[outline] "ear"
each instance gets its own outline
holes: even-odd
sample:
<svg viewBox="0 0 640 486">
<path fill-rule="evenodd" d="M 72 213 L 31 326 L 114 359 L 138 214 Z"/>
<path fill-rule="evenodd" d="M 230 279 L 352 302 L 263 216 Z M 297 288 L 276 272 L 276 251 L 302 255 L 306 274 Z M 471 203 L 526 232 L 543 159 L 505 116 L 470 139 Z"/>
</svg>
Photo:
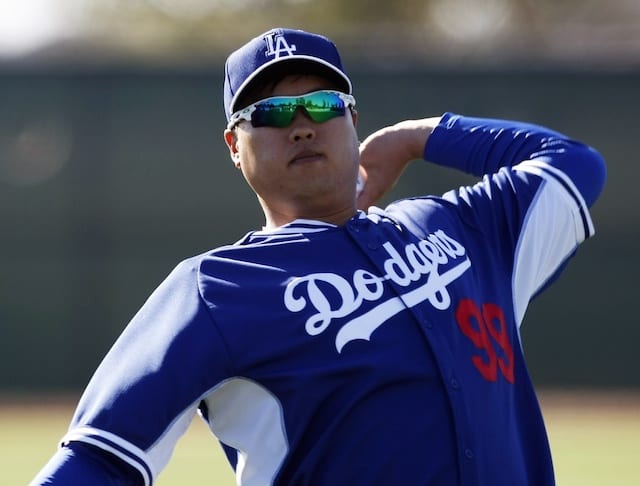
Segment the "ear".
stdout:
<svg viewBox="0 0 640 486">
<path fill-rule="evenodd" d="M 224 136 L 225 142 L 229 148 L 230 156 L 236 168 L 240 169 L 240 154 L 238 148 L 238 138 L 235 130 L 226 129 L 224 132 Z"/>
<path fill-rule="evenodd" d="M 356 109 L 352 107 L 351 110 L 351 115 L 354 126 L 355 127 L 357 127 L 357 123 L 358 113 Z"/>
</svg>

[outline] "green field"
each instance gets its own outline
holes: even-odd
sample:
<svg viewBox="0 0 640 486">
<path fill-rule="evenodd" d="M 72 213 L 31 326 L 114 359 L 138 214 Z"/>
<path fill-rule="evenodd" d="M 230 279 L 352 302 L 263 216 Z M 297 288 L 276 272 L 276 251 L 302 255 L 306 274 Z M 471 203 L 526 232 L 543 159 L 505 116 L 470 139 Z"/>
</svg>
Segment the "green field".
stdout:
<svg viewBox="0 0 640 486">
<path fill-rule="evenodd" d="M 640 485 L 640 393 L 547 392 L 541 394 L 541 402 L 547 422 L 559 486 L 587 486 L 596 485 L 613 486 Z M 3 485 L 26 485 L 55 450 L 57 440 L 64 432 L 73 410 L 73 400 L 57 397 L 18 399 L 5 397 L 0 406 L 0 463 Z M 178 445 L 170 465 L 162 474 L 156 484 L 160 486 L 234 485 L 235 481 L 220 448 L 202 423 L 197 419 Z"/>
</svg>

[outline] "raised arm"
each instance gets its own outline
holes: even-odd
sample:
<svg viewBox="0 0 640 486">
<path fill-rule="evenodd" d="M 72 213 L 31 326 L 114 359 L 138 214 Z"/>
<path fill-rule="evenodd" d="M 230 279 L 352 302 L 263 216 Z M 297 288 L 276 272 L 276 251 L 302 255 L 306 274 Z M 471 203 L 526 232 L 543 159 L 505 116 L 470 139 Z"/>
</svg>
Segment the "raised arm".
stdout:
<svg viewBox="0 0 640 486">
<path fill-rule="evenodd" d="M 539 159 L 563 172 L 570 178 L 589 206 L 595 201 L 602 189 L 606 175 L 606 171 L 603 159 L 594 149 L 552 130 L 533 124 L 512 121 L 466 117 L 447 113 L 441 117 L 404 121 L 374 132 L 361 145 L 361 166 L 365 185 L 359 199 L 359 207 L 364 208 L 372 204 L 394 186 L 409 162 L 422 158 L 436 164 L 458 169 L 466 173 L 479 176 L 496 172 L 502 167 L 509 167 L 527 160 Z"/>
</svg>

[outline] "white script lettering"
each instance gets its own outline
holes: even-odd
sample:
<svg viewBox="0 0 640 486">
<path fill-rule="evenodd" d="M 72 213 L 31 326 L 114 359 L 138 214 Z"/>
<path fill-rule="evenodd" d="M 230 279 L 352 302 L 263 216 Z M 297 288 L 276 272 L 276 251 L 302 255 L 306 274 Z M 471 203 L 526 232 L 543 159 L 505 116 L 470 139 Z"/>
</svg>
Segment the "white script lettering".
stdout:
<svg viewBox="0 0 640 486">
<path fill-rule="evenodd" d="M 355 270 L 350 281 L 334 273 L 316 273 L 290 280 L 285 290 L 284 301 L 286 308 L 293 312 L 300 312 L 310 305 L 316 312 L 306 320 L 305 329 L 308 334 L 314 336 L 325 331 L 333 319 L 346 317 L 357 311 L 364 301 L 377 302 L 384 293 L 383 283 L 388 280 L 401 287 L 406 287 L 426 276 L 426 282 L 417 288 L 381 303 L 369 311 L 347 322 L 338 333 L 335 346 L 340 353 L 345 344 L 356 339 L 369 340 L 372 333 L 390 318 L 407 307 L 412 307 L 427 300 L 437 309 L 444 310 L 451 306 L 451 299 L 447 286 L 462 275 L 472 265 L 467 257 L 455 266 L 442 273 L 438 273 L 438 267 L 466 255 L 466 250 L 461 244 L 439 229 L 417 244 L 412 243 L 405 246 L 403 255 L 389 241 L 382 245 L 390 257 L 383 262 L 385 276 L 378 276 L 364 269 Z"/>
</svg>

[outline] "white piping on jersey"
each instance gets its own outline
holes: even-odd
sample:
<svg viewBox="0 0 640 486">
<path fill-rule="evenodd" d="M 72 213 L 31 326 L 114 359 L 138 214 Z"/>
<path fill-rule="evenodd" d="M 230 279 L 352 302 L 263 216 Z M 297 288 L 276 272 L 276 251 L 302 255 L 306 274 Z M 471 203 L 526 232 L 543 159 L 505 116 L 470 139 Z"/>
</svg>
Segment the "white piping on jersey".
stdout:
<svg viewBox="0 0 640 486">
<path fill-rule="evenodd" d="M 188 407 L 180 414 L 176 418 L 155 443 L 146 452 L 136 446 L 116 435 L 100 429 L 88 426 L 78 427 L 69 432 L 62 440 L 62 445 L 74 441 L 88 443 L 113 454 L 139 471 L 143 477 L 145 485 L 152 485 L 158 476 L 168 463 L 178 440 L 187 430 L 196 413 L 197 407 L 201 400 L 200 398 Z"/>
<path fill-rule="evenodd" d="M 236 480 L 238 486 L 262 486 L 272 484 L 289 450 L 289 445 L 284 422 L 282 405 L 275 395 L 258 383 L 243 377 L 236 377 L 224 381 L 208 394 L 204 400 L 210 413 L 208 420 L 210 429 L 221 442 L 237 450 Z"/>
<path fill-rule="evenodd" d="M 74 429 L 64 436 L 61 442 L 62 446 L 74 441 L 80 442 L 92 445 L 109 452 L 139 471 L 143 479 L 145 486 L 150 486 L 154 480 L 154 473 L 149 468 L 150 462 L 148 456 L 143 450 L 114 434 L 103 430 L 87 426 L 83 426 Z"/>
<path fill-rule="evenodd" d="M 297 219 L 291 222 L 273 229 L 267 229 L 263 228 L 262 230 L 252 233 L 257 236 L 264 236 L 284 234 L 314 233 L 337 227 L 336 225 L 322 221 L 303 219 Z"/>
<path fill-rule="evenodd" d="M 262 230 L 254 232 L 250 235 L 255 236 L 287 235 L 294 234 L 315 233 L 331 229 L 338 228 L 338 225 L 322 221 L 317 220 L 303 219 L 301 218 L 273 229 L 269 229 L 263 228 Z M 353 217 L 359 219 L 365 219 L 370 216 L 363 211 L 359 210 Z"/>
<path fill-rule="evenodd" d="M 560 184 L 572 199 L 577 208 L 580 218 L 585 224 L 584 235 L 580 242 L 589 237 L 593 236 L 595 232 L 594 226 L 589 215 L 589 209 L 582 195 L 568 175 L 559 169 L 546 163 L 542 159 L 537 159 L 524 162 L 514 167 L 515 170 L 531 173 L 539 176 L 547 180 L 554 180 Z"/>
<path fill-rule="evenodd" d="M 579 244 L 594 233 L 593 225 L 586 205 L 580 193 L 564 173 L 539 160 L 526 162 L 514 167 L 515 170 L 534 174 L 544 179 L 524 220 L 515 252 L 512 285 L 515 321 L 519 329 L 530 300 L 547 282 L 554 274 L 562 263 L 571 255 Z M 551 226 L 553 232 L 548 231 Z"/>
</svg>

